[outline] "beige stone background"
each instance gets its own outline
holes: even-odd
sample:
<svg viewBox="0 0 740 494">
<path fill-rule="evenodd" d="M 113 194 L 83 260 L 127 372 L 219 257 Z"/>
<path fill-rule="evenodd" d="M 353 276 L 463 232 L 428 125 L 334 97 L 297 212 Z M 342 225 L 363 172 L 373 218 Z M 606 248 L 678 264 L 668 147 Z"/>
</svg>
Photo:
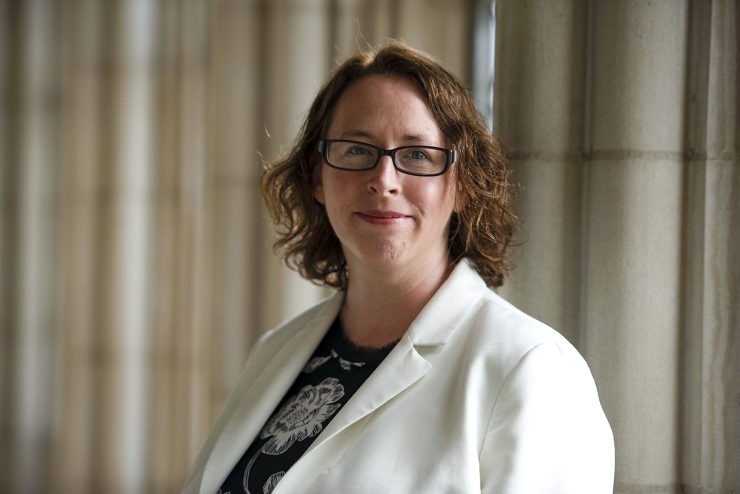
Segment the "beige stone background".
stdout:
<svg viewBox="0 0 740 494">
<path fill-rule="evenodd" d="M 471 53 L 476 0 L 0 0 L 0 492 L 176 493 L 255 336 L 285 317 L 296 313 L 325 294 L 282 267 L 270 250 L 271 235 L 256 188 L 263 161 L 277 157 L 290 143 L 314 94 L 335 63 L 364 45 L 395 36 L 431 53 L 467 82 L 480 63 Z M 505 140 L 521 190 L 516 205 L 525 225 L 515 257 L 516 268 L 501 293 L 527 311 L 562 331 L 582 352 L 592 368 L 617 444 L 615 493 L 740 493 L 740 202 L 738 54 L 740 8 L 735 0 L 496 0 L 493 101 L 495 129 Z"/>
</svg>

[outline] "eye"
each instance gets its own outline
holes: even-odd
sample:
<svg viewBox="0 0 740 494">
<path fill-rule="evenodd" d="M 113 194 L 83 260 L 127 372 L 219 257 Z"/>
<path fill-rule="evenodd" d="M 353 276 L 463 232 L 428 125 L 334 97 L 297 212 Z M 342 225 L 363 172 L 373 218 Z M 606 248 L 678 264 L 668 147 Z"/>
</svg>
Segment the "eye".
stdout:
<svg viewBox="0 0 740 494">
<path fill-rule="evenodd" d="M 374 154 L 370 148 L 366 146 L 358 145 L 351 145 L 345 150 L 345 154 L 355 156 L 363 156 L 371 154 Z"/>
<path fill-rule="evenodd" d="M 430 158 L 426 151 L 420 148 L 410 148 L 406 154 L 406 158 L 409 159 L 419 161 L 428 161 Z"/>
</svg>

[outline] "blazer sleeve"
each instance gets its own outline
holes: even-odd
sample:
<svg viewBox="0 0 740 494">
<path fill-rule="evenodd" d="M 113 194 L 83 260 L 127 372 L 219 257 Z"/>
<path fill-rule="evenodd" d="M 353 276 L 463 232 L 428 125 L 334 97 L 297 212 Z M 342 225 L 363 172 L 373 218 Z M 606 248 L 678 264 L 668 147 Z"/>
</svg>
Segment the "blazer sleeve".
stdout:
<svg viewBox="0 0 740 494">
<path fill-rule="evenodd" d="M 596 494 L 613 492 L 614 464 L 614 448 L 612 432 L 600 404 L 594 381 L 586 363 L 577 351 L 566 342 L 553 341 L 539 344 L 526 353 L 509 374 L 493 409 L 487 428 L 480 455 L 481 493 L 581 493 Z"/>
</svg>

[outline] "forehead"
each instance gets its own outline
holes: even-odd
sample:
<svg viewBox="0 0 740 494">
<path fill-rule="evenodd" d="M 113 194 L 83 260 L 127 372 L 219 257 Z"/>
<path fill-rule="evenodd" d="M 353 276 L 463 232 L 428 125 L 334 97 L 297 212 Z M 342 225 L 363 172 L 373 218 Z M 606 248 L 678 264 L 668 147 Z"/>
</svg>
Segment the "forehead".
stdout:
<svg viewBox="0 0 740 494">
<path fill-rule="evenodd" d="M 423 94 L 414 83 L 404 77 L 385 75 L 370 75 L 362 78 L 346 88 L 336 103 L 328 128 L 328 137 L 335 138 L 365 137 L 370 138 L 391 138 L 395 140 L 415 140 L 434 141 L 429 144 L 442 144 L 443 136 L 438 126 Z"/>
</svg>

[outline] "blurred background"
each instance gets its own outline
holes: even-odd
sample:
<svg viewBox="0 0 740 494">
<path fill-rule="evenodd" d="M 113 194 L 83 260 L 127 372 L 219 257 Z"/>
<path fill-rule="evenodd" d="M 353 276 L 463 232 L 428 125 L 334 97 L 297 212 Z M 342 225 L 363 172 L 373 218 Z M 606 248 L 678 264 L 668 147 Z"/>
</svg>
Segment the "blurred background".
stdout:
<svg viewBox="0 0 740 494">
<path fill-rule="evenodd" d="M 318 87 L 339 61 L 363 48 L 396 37 L 432 54 L 470 86 L 484 115 L 508 148 L 519 190 L 516 207 L 525 224 L 514 257 L 516 268 L 500 292 L 526 311 L 558 329 L 582 351 L 592 369 L 615 436 L 617 456 L 615 493 L 740 493 L 740 199 L 738 63 L 740 8 L 733 0 L 0 0 L 0 493 L 177 492 L 256 336 L 327 294 L 283 267 L 271 248 L 273 237 L 257 188 L 262 167 L 289 147 Z"/>
</svg>

